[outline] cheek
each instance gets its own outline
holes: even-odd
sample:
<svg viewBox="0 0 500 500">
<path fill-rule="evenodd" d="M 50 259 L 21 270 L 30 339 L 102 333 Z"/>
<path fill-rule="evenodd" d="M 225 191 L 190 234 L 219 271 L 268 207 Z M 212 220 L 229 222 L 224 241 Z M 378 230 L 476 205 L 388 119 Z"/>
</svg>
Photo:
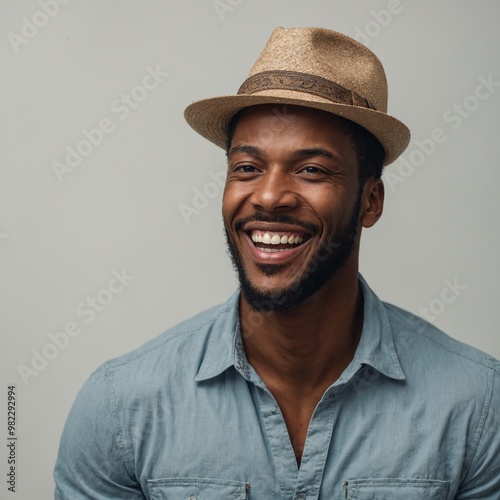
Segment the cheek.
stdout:
<svg viewBox="0 0 500 500">
<path fill-rule="evenodd" d="M 223 194 L 222 201 L 222 213 L 224 218 L 229 220 L 240 210 L 244 203 L 246 199 L 249 195 L 248 190 L 234 184 L 228 183 L 225 187 Z"/>
<path fill-rule="evenodd" d="M 222 213 L 223 219 L 227 225 L 233 218 L 237 210 L 238 206 L 238 198 L 233 188 L 226 185 L 225 189 L 223 193 L 222 202 Z"/>
<path fill-rule="evenodd" d="M 307 203 L 316 213 L 320 218 L 326 221 L 332 219 L 337 219 L 339 215 L 343 212 L 348 199 L 344 190 L 327 185 L 323 187 L 316 186 L 311 189 L 303 191 L 303 198 Z"/>
<path fill-rule="evenodd" d="M 307 197 L 309 207 L 314 212 L 314 216 L 318 218 L 326 234 L 335 233 L 343 228 L 349 221 L 357 199 L 349 193 L 347 189 L 343 189 L 329 186 L 324 189 L 317 189 L 312 193 L 308 193 Z"/>
</svg>

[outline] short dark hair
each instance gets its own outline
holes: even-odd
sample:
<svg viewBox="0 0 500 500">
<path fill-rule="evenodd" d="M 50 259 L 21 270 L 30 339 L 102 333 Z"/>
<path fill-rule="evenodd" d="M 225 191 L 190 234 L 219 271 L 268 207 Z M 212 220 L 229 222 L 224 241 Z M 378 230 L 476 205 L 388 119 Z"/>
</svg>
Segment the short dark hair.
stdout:
<svg viewBox="0 0 500 500">
<path fill-rule="evenodd" d="M 385 158 L 385 152 L 381 144 L 375 136 L 363 127 L 349 120 L 342 118 L 345 129 L 353 142 L 355 149 L 358 162 L 360 187 L 364 186 L 365 182 L 371 178 L 378 179 L 382 176 L 383 165 Z"/>
<path fill-rule="evenodd" d="M 372 177 L 376 179 L 380 178 L 382 174 L 383 164 L 385 157 L 385 152 L 380 142 L 368 130 L 357 124 L 340 116 L 334 115 L 342 121 L 345 131 L 352 141 L 355 149 L 358 162 L 360 187 L 363 187 L 366 181 Z M 239 121 L 245 108 L 234 114 L 228 125 L 227 134 L 226 152 L 229 151 L 236 128 Z"/>
</svg>

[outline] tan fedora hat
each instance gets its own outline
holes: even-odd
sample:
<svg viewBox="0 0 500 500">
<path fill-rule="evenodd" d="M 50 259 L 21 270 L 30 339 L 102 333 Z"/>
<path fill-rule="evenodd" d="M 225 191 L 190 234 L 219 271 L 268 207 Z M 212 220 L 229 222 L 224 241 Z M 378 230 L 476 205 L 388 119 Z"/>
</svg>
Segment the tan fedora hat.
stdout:
<svg viewBox="0 0 500 500">
<path fill-rule="evenodd" d="M 404 151 L 410 141 L 410 132 L 402 122 L 387 114 L 387 82 L 383 66 L 377 57 L 362 44 L 340 33 L 320 28 L 276 28 L 237 94 L 205 99 L 193 103 L 186 108 L 185 117 L 190 126 L 204 137 L 222 148 L 226 147 L 228 125 L 232 117 L 241 109 L 260 104 L 290 104 L 323 110 L 341 116 L 358 124 L 368 130 L 380 141 L 386 153 L 384 165 L 391 163 Z"/>
</svg>

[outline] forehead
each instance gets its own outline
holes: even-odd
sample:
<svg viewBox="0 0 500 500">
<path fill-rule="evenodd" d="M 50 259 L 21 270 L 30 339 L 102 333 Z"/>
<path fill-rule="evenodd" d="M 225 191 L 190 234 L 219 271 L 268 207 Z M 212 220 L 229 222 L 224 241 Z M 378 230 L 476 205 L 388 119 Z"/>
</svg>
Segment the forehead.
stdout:
<svg viewBox="0 0 500 500">
<path fill-rule="evenodd" d="M 297 149 L 318 146 L 326 147 L 355 161 L 356 155 L 354 138 L 346 126 L 347 120 L 324 111 L 300 106 L 282 105 L 271 104 L 254 106 L 246 108 L 239 113 L 233 123 L 232 130 L 231 146 L 242 144 L 259 144 L 273 151 Z"/>
</svg>

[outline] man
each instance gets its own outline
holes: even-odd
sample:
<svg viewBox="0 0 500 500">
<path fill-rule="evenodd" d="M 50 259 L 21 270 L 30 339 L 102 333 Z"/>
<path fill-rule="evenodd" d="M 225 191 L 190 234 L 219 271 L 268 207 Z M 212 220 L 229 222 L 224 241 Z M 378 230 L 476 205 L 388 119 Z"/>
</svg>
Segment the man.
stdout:
<svg viewBox="0 0 500 500">
<path fill-rule="evenodd" d="M 346 36 L 324 29 L 280 29 L 275 30 L 238 94 L 195 102 L 186 109 L 186 119 L 196 131 L 227 150 L 228 166 L 222 209 L 227 242 L 242 287 L 224 304 L 192 318 L 130 354 L 108 362 L 93 374 L 78 396 L 66 424 L 56 468 L 56 499 L 343 499 L 500 499 L 500 363 L 493 358 L 455 341 L 426 322 L 398 308 L 382 303 L 357 272 L 361 229 L 373 226 L 382 214 L 384 194 L 381 169 L 400 155 L 410 140 L 404 124 L 386 114 L 387 87 L 382 64 L 368 49 Z"/>
</svg>

